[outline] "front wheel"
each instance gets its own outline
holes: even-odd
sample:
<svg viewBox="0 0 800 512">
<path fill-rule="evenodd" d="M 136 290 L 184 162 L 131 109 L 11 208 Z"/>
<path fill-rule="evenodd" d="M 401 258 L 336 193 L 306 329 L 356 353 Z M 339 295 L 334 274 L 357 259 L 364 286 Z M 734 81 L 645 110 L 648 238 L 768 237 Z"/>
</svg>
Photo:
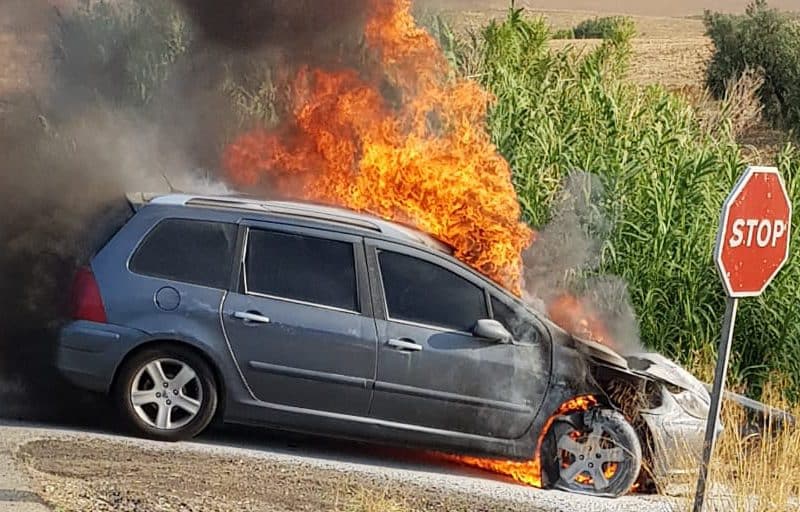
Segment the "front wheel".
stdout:
<svg viewBox="0 0 800 512">
<path fill-rule="evenodd" d="M 166 345 L 147 349 L 135 355 L 123 364 L 116 382 L 113 395 L 128 425 L 138 434 L 151 439 L 163 441 L 179 441 L 193 438 L 205 429 L 213 418 L 218 402 L 217 388 L 212 371 L 203 359 L 192 351 L 178 346 Z"/>
<path fill-rule="evenodd" d="M 642 462 L 642 452 L 639 439 L 633 428 L 620 412 L 604 409 L 596 409 L 566 418 L 558 418 L 547 435 L 543 450 L 544 469 L 550 484 L 556 488 L 571 492 L 616 497 L 623 495 L 630 491 L 638 477 Z"/>
</svg>

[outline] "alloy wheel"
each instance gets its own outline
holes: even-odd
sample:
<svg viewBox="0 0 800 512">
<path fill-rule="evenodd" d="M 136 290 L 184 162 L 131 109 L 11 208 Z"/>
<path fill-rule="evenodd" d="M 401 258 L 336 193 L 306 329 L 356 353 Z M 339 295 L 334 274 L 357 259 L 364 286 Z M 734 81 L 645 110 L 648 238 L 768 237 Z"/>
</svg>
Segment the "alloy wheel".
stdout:
<svg viewBox="0 0 800 512">
<path fill-rule="evenodd" d="M 594 425 L 593 429 L 587 433 L 572 429 L 563 433 L 558 441 L 557 447 L 561 479 L 565 482 L 601 492 L 607 488 L 626 458 L 623 448 L 617 446 L 612 437 L 604 430 L 602 425 Z"/>
<path fill-rule="evenodd" d="M 162 430 L 177 430 L 189 424 L 199 413 L 203 404 L 203 389 L 196 371 L 186 363 L 172 358 L 159 358 L 151 361 L 141 367 L 134 377 L 129 392 L 129 398 L 137 416 L 149 426 Z"/>
</svg>

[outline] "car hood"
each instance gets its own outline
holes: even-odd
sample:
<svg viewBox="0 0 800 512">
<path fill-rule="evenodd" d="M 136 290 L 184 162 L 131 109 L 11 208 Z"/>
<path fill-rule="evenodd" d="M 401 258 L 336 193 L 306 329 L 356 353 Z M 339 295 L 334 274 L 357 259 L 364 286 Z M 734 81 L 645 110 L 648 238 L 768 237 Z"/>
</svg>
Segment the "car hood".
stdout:
<svg viewBox="0 0 800 512">
<path fill-rule="evenodd" d="M 636 353 L 626 356 L 621 355 L 610 347 L 594 341 L 575 337 L 579 349 L 591 358 L 606 364 L 614 366 L 632 373 L 667 383 L 681 389 L 691 391 L 708 400 L 708 392 L 704 384 L 675 362 L 657 353 L 645 352 Z"/>
<path fill-rule="evenodd" d="M 630 356 L 626 359 L 631 369 L 646 375 L 660 380 L 673 385 L 682 389 L 692 391 L 709 401 L 709 395 L 705 385 L 699 380 L 686 370 L 673 361 L 657 353 L 642 353 Z"/>
</svg>

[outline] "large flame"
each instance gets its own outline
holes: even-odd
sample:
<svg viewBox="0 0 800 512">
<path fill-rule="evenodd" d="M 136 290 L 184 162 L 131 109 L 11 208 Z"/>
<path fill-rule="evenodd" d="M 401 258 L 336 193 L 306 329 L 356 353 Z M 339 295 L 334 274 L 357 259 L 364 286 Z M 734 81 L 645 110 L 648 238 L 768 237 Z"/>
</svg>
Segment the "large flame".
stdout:
<svg viewBox="0 0 800 512">
<path fill-rule="evenodd" d="M 275 195 L 343 206 L 416 227 L 451 246 L 456 257 L 519 296 L 522 290 L 522 252 L 534 241 L 535 233 L 523 222 L 509 164 L 496 150 L 486 129 L 487 109 L 493 98 L 474 81 L 449 76 L 445 59 L 434 38 L 416 25 L 410 11 L 410 0 L 371 0 L 364 40 L 375 56 L 363 69 L 330 70 L 302 68 L 291 82 L 291 117 L 275 130 L 255 130 L 236 139 L 226 150 L 223 164 L 233 184 L 252 189 L 256 187 Z M 510 475 L 522 483 L 542 485 L 538 458 L 524 463 L 461 458 L 462 462 Z M 572 322 L 583 314 L 567 301 L 550 311 L 556 318 Z M 559 413 L 587 407 L 587 400 L 578 400 Z"/>
<path fill-rule="evenodd" d="M 414 24 L 409 0 L 372 0 L 365 42 L 377 54 L 379 69 L 366 71 L 302 69 L 292 83 L 293 118 L 275 131 L 256 130 L 239 138 L 226 150 L 224 166 L 235 184 L 248 187 L 261 186 L 280 195 L 343 206 L 411 225 L 438 238 L 453 248 L 455 256 L 518 295 L 521 290 L 521 252 L 532 242 L 533 231 L 520 220 L 521 212 L 511 180 L 511 170 L 506 160 L 499 155 L 486 130 L 487 109 L 492 97 L 475 82 L 447 76 L 447 64 L 434 39 Z M 386 93 L 387 83 L 392 90 L 389 100 Z"/>
</svg>

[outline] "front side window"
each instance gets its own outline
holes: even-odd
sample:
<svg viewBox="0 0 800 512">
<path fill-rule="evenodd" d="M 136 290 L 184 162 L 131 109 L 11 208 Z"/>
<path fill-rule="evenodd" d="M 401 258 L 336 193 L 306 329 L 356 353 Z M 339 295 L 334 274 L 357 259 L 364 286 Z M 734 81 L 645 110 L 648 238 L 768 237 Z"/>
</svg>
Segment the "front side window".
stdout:
<svg viewBox="0 0 800 512">
<path fill-rule="evenodd" d="M 483 290 L 471 282 L 440 266 L 417 258 L 394 252 L 379 251 L 379 260 L 389 317 L 393 319 L 441 327 L 470 333 L 478 319 L 485 319 L 488 314 Z"/>
<path fill-rule="evenodd" d="M 491 301 L 494 319 L 504 325 L 513 336 L 515 340 L 531 343 L 536 342 L 539 338 L 539 332 L 531 320 L 526 320 L 527 314 L 520 309 L 508 305 L 496 297 L 492 296 Z"/>
<path fill-rule="evenodd" d="M 245 263 L 247 292 L 332 307 L 350 311 L 359 311 L 354 250 L 353 243 L 288 233 L 255 229 L 250 229 Z"/>
<path fill-rule="evenodd" d="M 184 219 L 167 219 L 162 221 L 147 235 L 130 260 L 130 270 L 139 274 L 176 281 L 222 289 L 228 289 L 231 273 L 231 265 L 236 244 L 237 225 L 225 223 Z"/>
</svg>

